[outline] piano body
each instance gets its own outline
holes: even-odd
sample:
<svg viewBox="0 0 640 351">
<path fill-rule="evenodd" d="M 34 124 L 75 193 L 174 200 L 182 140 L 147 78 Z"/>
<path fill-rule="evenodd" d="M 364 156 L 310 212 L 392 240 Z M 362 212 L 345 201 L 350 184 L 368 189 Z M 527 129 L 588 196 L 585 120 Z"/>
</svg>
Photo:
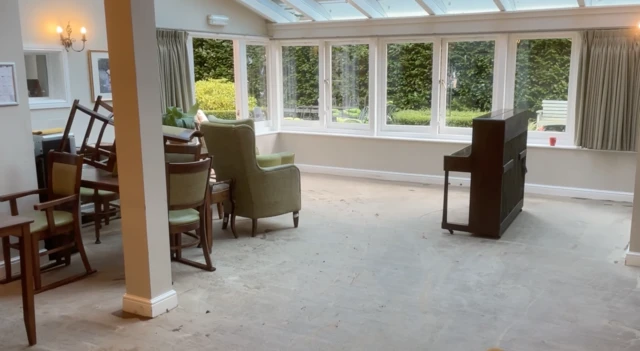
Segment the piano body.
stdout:
<svg viewBox="0 0 640 351">
<path fill-rule="evenodd" d="M 536 118 L 535 113 L 525 110 L 499 110 L 473 119 L 472 144 L 450 155 L 444 157 L 445 180 L 442 228 L 452 232 L 456 230 L 469 232 L 481 236 L 499 238 L 522 210 L 523 205 L 526 167 L 528 122 L 530 118 Z M 463 172 L 470 173 L 470 196 L 468 224 L 449 223 L 447 219 L 449 172 Z"/>
</svg>

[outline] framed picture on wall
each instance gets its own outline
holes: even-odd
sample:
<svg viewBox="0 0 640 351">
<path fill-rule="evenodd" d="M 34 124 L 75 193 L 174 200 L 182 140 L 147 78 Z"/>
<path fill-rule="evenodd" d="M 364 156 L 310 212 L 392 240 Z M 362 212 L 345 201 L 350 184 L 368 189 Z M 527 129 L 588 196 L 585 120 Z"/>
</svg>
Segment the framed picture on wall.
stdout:
<svg viewBox="0 0 640 351">
<path fill-rule="evenodd" d="M 15 63 L 0 62 L 0 106 L 11 106 L 18 105 L 17 87 Z"/>
<path fill-rule="evenodd" d="M 107 51 L 89 50 L 89 60 L 90 80 L 92 101 L 96 101 L 97 97 L 101 95 L 104 101 L 112 101 L 111 78 L 110 74 L 109 57 Z"/>
</svg>

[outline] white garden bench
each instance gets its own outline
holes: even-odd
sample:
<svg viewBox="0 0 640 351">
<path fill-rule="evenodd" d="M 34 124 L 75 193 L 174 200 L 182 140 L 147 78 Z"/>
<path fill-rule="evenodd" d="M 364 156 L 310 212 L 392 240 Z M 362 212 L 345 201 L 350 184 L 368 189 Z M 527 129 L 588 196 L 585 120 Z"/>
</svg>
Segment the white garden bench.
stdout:
<svg viewBox="0 0 640 351">
<path fill-rule="evenodd" d="M 567 121 L 568 109 L 568 101 L 547 100 L 543 100 L 542 105 L 542 110 L 537 111 L 537 127 L 539 128 L 552 125 L 557 126 L 566 126 Z"/>
</svg>

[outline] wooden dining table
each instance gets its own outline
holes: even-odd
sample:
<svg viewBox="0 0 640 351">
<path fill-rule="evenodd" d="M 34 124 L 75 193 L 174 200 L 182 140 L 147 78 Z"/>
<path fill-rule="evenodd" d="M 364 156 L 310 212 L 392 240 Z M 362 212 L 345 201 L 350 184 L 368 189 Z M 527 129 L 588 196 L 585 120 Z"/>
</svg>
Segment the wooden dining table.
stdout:
<svg viewBox="0 0 640 351">
<path fill-rule="evenodd" d="M 94 189 L 94 191 L 103 190 L 119 193 L 119 186 L 118 177 L 111 172 L 93 167 L 89 165 L 84 165 L 82 173 L 81 186 L 84 187 Z M 212 220 L 213 216 L 211 211 L 206 211 L 206 230 L 210 252 L 212 245 Z M 207 208 L 210 209 L 210 195 L 209 197 L 210 190 L 207 193 Z"/>
<path fill-rule="evenodd" d="M 34 287 L 33 274 L 27 272 L 33 272 L 33 258 L 32 241 L 30 229 L 30 225 L 33 221 L 33 219 L 26 217 L 4 215 L 0 213 L 0 238 L 11 236 L 19 237 L 21 278 L 22 288 L 23 314 L 29 345 L 35 345 L 37 341 L 35 319 L 34 292 Z"/>
</svg>

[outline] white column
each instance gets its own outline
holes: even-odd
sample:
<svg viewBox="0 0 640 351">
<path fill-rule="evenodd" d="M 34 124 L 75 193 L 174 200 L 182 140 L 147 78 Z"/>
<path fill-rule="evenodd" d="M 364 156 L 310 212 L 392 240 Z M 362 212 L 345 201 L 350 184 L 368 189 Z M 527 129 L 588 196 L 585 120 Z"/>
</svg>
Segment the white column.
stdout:
<svg viewBox="0 0 640 351">
<path fill-rule="evenodd" d="M 123 298 L 123 311 L 153 318 L 176 307 L 178 302 L 176 293 L 172 287 L 169 245 L 167 201 L 161 116 L 159 82 L 154 0 L 104 0 L 108 38 L 117 148 L 117 157 L 122 215 L 122 236 L 125 266 L 126 292 Z"/>
<path fill-rule="evenodd" d="M 631 266 L 640 266 L 640 196 L 638 196 L 640 193 L 640 151 L 636 155 L 636 167 L 635 184 L 633 205 L 631 230 L 629 247 L 625 261 L 626 265 Z"/>
</svg>

